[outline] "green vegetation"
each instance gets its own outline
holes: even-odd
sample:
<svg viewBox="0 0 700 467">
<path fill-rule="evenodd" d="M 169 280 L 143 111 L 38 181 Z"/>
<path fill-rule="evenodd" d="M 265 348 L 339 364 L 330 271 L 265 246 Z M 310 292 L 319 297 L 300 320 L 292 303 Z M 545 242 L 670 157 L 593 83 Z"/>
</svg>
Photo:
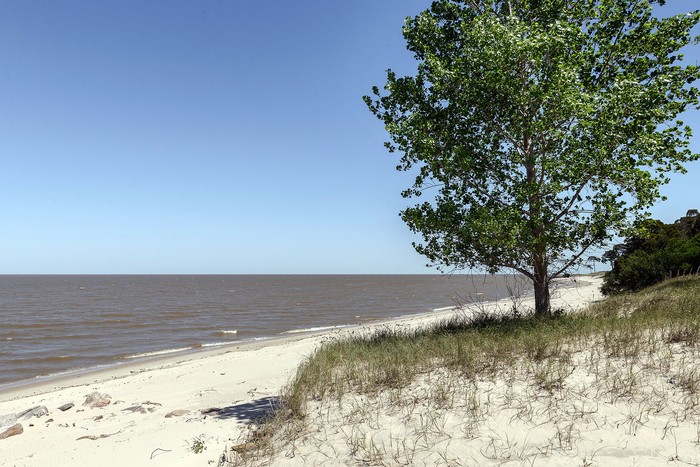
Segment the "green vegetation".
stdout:
<svg viewBox="0 0 700 467">
<path fill-rule="evenodd" d="M 605 274 L 605 280 L 602 290 L 605 294 L 611 294 L 642 289 L 670 277 L 700 272 L 700 217 L 697 210 L 693 209 L 672 224 L 665 224 L 657 220 L 649 220 L 640 224 L 637 234 L 630 237 L 623 243 L 615 246 L 602 257 L 609 261 L 613 264 L 613 269 Z"/>
<path fill-rule="evenodd" d="M 578 423 L 588 423 L 602 429 L 620 430 L 620 421 L 606 413 L 598 414 L 597 404 L 622 402 L 627 411 L 622 416 L 625 433 L 634 434 L 653 415 L 668 421 L 663 434 L 700 419 L 700 277 L 684 277 L 664 282 L 637 293 L 615 295 L 579 313 L 543 317 L 534 315 L 493 317 L 480 314 L 473 318 L 458 316 L 428 329 L 407 332 L 390 330 L 328 342 L 302 364 L 283 394 L 275 418 L 255 427 L 244 445 L 249 447 L 228 459 L 232 464 L 256 464 L 285 451 L 287 456 L 299 454 L 311 443 L 313 453 L 325 452 L 330 459 L 337 457 L 336 446 L 349 446 L 346 456 L 368 465 L 412 464 L 424 456 L 439 455 L 451 460 L 448 440 L 493 436 L 493 445 L 480 453 L 495 461 L 518 458 L 529 462 L 557 451 L 572 452 L 577 442 Z M 507 410 L 512 423 L 521 423 L 526 433 L 552 427 L 540 440 L 533 434 L 527 446 L 495 437 L 489 424 L 496 410 Z M 381 442 L 382 425 L 380 413 L 400 418 L 400 425 L 412 426 L 410 431 L 400 435 L 403 445 L 387 434 Z M 595 453 L 582 456 L 585 465 Z"/>
<path fill-rule="evenodd" d="M 407 20 L 402 32 L 419 65 L 415 76 L 400 77 L 390 70 L 383 92 L 377 87 L 364 99 L 370 110 L 384 123 L 392 141 L 385 143 L 389 151 L 402 153 L 398 168 L 415 174 L 415 183 L 402 194 L 407 198 L 420 197 L 433 188 L 434 198 L 403 210 L 402 218 L 424 241 L 414 247 L 434 264 L 447 269 L 484 267 L 491 272 L 516 270 L 533 281 L 537 313 L 550 313 L 549 282 L 580 262 L 585 252 L 624 232 L 660 198 L 659 187 L 668 182 L 667 173 L 684 172 L 683 164 L 699 157 L 687 148 L 692 129 L 676 118 L 699 101 L 697 89 L 691 85 L 700 75 L 698 66 L 683 66 L 678 50 L 692 42 L 690 31 L 700 21 L 700 11 L 659 19 L 651 11 L 661 0 L 528 1 L 524 0 L 436 0 L 429 10 Z"/>
<path fill-rule="evenodd" d="M 207 449 L 206 442 L 204 435 L 200 435 L 193 438 L 189 444 L 188 449 L 192 452 L 196 454 L 200 454 Z"/>
<path fill-rule="evenodd" d="M 686 336 L 683 340 L 692 345 L 700 343 L 700 279 L 689 278 L 670 281 L 635 295 L 616 296 L 591 307 L 585 312 L 542 318 L 535 316 L 518 317 L 478 315 L 473 318 L 458 316 L 427 330 L 410 332 L 385 330 L 364 338 L 342 340 L 324 346 L 300 367 L 285 396 L 289 408 L 295 416 L 303 416 L 306 402 L 331 396 L 339 398 L 349 392 L 369 393 L 404 387 L 420 375 L 441 368 L 457 371 L 466 378 L 492 376 L 510 367 L 517 358 L 539 361 L 551 358 L 567 360 L 575 352 L 590 348 L 592 341 L 602 345 L 602 349 L 611 356 L 626 355 L 637 352 L 645 331 L 655 333 L 662 339 L 675 339 L 670 336 Z"/>
</svg>

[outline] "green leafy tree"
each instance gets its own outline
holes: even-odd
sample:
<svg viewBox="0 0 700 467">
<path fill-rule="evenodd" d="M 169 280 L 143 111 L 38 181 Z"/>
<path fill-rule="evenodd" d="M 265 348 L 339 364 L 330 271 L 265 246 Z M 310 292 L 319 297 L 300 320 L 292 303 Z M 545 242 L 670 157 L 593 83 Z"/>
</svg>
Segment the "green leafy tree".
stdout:
<svg viewBox="0 0 700 467">
<path fill-rule="evenodd" d="M 668 277 L 679 274 L 698 273 L 700 269 L 700 217 L 694 208 L 672 224 L 665 224 L 658 220 L 647 219 L 639 223 L 632 234 L 625 239 L 624 243 L 616 245 L 604 255 L 611 261 L 612 269 L 605 274 L 602 290 L 604 294 L 613 294 L 641 289 L 659 282 Z"/>
<path fill-rule="evenodd" d="M 415 174 L 415 183 L 403 193 L 405 198 L 420 197 L 431 188 L 435 196 L 401 212 L 402 219 L 424 239 L 414 247 L 441 269 L 484 267 L 491 272 L 515 270 L 533 280 L 537 314 L 550 314 L 550 282 L 576 263 L 589 248 L 598 247 L 632 225 L 660 197 L 659 187 L 668 181 L 667 173 L 684 171 L 683 163 L 699 158 L 687 148 L 691 130 L 676 117 L 697 103 L 699 94 L 692 84 L 699 76 L 698 66 L 681 66 L 678 50 L 692 41 L 691 30 L 700 20 L 700 11 L 661 19 L 652 14 L 652 0 L 436 0 L 428 10 L 406 20 L 403 34 L 418 63 L 416 76 L 400 77 L 390 70 L 383 92 L 374 86 L 372 95 L 364 98 L 371 111 L 383 121 L 392 141 L 385 143 L 389 151 L 402 153 L 398 168 Z"/>
</svg>

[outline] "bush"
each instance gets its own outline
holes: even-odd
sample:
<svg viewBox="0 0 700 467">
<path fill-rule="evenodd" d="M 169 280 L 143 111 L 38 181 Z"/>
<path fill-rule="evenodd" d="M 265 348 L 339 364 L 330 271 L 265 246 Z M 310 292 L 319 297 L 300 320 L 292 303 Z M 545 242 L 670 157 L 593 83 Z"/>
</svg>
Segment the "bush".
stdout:
<svg viewBox="0 0 700 467">
<path fill-rule="evenodd" d="M 630 237 L 623 244 L 617 245 L 602 256 L 613 263 L 613 269 L 604 275 L 603 293 L 610 294 L 638 290 L 662 281 L 666 277 L 697 272 L 700 267 L 700 217 L 696 210 L 691 210 L 683 217 L 672 224 L 665 224 L 656 220 L 646 221 L 638 226 L 638 234 Z"/>
</svg>

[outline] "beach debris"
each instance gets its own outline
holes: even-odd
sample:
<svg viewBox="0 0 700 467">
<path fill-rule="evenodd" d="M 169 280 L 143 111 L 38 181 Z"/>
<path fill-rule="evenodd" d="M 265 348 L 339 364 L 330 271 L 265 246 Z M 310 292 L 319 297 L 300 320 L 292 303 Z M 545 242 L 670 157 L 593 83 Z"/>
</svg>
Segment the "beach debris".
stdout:
<svg viewBox="0 0 700 467">
<path fill-rule="evenodd" d="M 189 413 L 191 411 L 183 409 L 177 409 L 179 410 L 174 410 L 165 415 L 165 418 L 168 418 L 179 417 Z"/>
<path fill-rule="evenodd" d="M 73 403 L 67 403 L 58 407 L 58 409 L 64 412 L 74 407 L 76 405 Z"/>
<path fill-rule="evenodd" d="M 147 410 L 141 405 L 133 405 L 135 406 L 128 407 L 124 409 L 121 410 L 124 411 L 129 411 L 133 413 L 137 412 L 142 414 L 146 414 Z"/>
<path fill-rule="evenodd" d="M 17 418 L 26 420 L 36 416 L 38 418 L 43 416 L 48 415 L 49 411 L 45 406 L 36 406 L 31 408 L 17 414 Z"/>
<path fill-rule="evenodd" d="M 149 405 L 158 406 L 162 406 L 162 404 L 157 402 L 147 401 L 145 402 L 143 402 L 142 405 Z"/>
<path fill-rule="evenodd" d="M 216 407 L 213 407 L 209 408 L 200 410 L 201 415 L 219 415 L 223 410 L 223 409 Z"/>
<path fill-rule="evenodd" d="M 103 415 L 100 415 L 95 417 L 94 416 L 93 421 L 98 421 L 103 419 L 104 418 Z"/>
<path fill-rule="evenodd" d="M 119 430 L 119 431 L 112 433 L 108 434 L 92 435 L 87 435 L 77 438 L 76 441 L 79 440 L 87 439 L 92 440 L 96 440 L 106 438 L 120 433 L 124 430 Z"/>
<path fill-rule="evenodd" d="M 16 435 L 23 433 L 23 428 L 21 424 L 17 423 L 5 429 L 0 428 L 0 440 L 3 439 Z"/>
<path fill-rule="evenodd" d="M 104 407 L 110 404 L 111 396 L 105 393 L 93 392 L 93 393 L 86 395 L 86 399 L 83 405 L 89 406 L 94 408 L 97 407 Z"/>
<path fill-rule="evenodd" d="M 150 459 L 153 459 L 157 454 L 155 453 L 161 453 L 172 452 L 172 450 L 169 450 L 161 448 L 156 448 L 151 454 Z"/>
<path fill-rule="evenodd" d="M 46 423 L 54 422 L 54 420 L 55 419 L 51 418 L 47 420 L 46 420 L 45 424 Z"/>
<path fill-rule="evenodd" d="M 99 435 L 86 435 L 78 438 L 75 440 L 81 440 L 85 439 L 94 440 L 106 438 L 110 436 L 112 436 L 112 434 L 101 434 Z"/>
</svg>

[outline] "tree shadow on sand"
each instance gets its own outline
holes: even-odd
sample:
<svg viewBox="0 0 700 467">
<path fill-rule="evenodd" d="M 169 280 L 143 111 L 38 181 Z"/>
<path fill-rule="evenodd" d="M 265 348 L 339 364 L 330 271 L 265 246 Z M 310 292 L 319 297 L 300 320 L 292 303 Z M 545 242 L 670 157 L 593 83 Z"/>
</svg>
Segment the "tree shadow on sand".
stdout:
<svg viewBox="0 0 700 467">
<path fill-rule="evenodd" d="M 214 409 L 209 414 L 215 418 L 224 420 L 235 419 L 245 423 L 259 421 L 266 418 L 276 409 L 278 402 L 278 397 L 271 396 L 258 399 L 245 403 Z"/>
</svg>

